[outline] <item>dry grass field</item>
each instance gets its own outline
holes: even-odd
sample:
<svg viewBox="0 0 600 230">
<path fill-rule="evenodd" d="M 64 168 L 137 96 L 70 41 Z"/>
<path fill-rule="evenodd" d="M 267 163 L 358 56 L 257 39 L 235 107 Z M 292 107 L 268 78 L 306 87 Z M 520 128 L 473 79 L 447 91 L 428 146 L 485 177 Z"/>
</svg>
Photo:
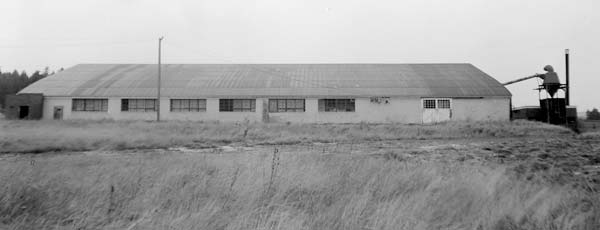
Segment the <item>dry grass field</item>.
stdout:
<svg viewBox="0 0 600 230">
<path fill-rule="evenodd" d="M 0 210 L 0 229 L 375 229 L 600 229 L 600 135 L 593 133 L 578 135 L 562 128 L 531 122 L 454 123 L 426 126 L 392 124 L 388 125 L 358 124 L 353 125 L 233 124 L 169 122 L 161 123 L 131 122 L 18 122 L 0 121 Z"/>
<path fill-rule="evenodd" d="M 600 120 L 579 120 L 579 128 L 584 132 L 600 132 Z"/>
<path fill-rule="evenodd" d="M 233 143 L 241 143 L 249 145 L 264 144 L 291 144 L 321 142 L 343 142 L 422 139 L 429 139 L 507 137 L 524 137 L 529 136 L 548 137 L 572 134 L 569 130 L 527 121 L 517 121 L 512 123 L 500 122 L 451 123 L 430 126 L 394 124 L 358 124 L 324 125 L 236 123 L 162 122 L 163 123 L 120 121 L 102 121 L 98 122 L 80 121 L 59 122 L 55 121 L 31 122 L 25 121 L 0 121 L 0 153 L 36 153 L 58 151 L 80 151 L 101 149 L 110 150 L 119 150 L 135 148 L 165 148 L 175 146 L 184 146 L 196 148 L 213 147 Z"/>
</svg>

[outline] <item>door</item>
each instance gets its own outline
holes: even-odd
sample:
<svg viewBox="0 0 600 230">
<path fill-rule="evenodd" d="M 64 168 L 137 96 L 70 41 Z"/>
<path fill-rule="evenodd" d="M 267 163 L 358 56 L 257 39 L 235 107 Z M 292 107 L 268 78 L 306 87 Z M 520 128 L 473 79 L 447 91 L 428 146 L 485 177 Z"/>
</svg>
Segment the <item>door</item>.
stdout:
<svg viewBox="0 0 600 230">
<path fill-rule="evenodd" d="M 53 116 L 54 120 L 62 120 L 63 118 L 63 106 L 54 106 L 54 111 Z"/>
<path fill-rule="evenodd" d="M 423 123 L 436 123 L 450 120 L 452 115 L 451 106 L 451 99 L 443 98 L 427 98 L 422 100 L 422 119 Z"/>
<path fill-rule="evenodd" d="M 449 121 L 451 118 L 452 113 L 451 108 L 451 100 L 449 99 L 437 99 L 437 121 L 435 122 L 440 122 Z"/>
<path fill-rule="evenodd" d="M 19 106 L 19 119 L 29 119 L 29 106 Z"/>
<path fill-rule="evenodd" d="M 423 107 L 422 112 L 422 119 L 423 123 L 434 123 L 436 119 L 436 100 L 434 99 L 423 99 L 422 102 Z"/>
</svg>

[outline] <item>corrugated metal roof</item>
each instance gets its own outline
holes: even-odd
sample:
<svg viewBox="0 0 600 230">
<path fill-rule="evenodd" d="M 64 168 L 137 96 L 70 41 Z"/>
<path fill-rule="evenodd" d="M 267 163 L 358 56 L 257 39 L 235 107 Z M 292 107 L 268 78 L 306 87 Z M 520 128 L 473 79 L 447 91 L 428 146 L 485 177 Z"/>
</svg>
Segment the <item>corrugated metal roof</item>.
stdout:
<svg viewBox="0 0 600 230">
<path fill-rule="evenodd" d="M 471 64 L 165 64 L 163 67 L 161 95 L 165 97 L 186 98 L 216 97 L 227 98 L 243 96 L 254 97 L 270 97 L 274 96 L 289 97 L 334 96 L 347 97 L 395 96 L 450 97 L 511 96 L 510 92 L 499 82 Z M 80 64 L 39 81 L 24 89 L 19 93 L 42 93 L 46 96 L 94 97 L 155 97 L 157 89 L 157 64 Z"/>
</svg>

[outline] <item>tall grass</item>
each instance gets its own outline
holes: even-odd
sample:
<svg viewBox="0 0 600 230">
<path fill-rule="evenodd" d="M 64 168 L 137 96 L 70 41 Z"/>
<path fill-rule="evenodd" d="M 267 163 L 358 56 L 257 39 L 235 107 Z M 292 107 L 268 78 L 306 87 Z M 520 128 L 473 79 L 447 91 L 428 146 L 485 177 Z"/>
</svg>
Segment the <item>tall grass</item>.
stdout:
<svg viewBox="0 0 600 230">
<path fill-rule="evenodd" d="M 465 163 L 426 163 L 406 162 L 361 156 L 279 153 L 271 153 L 256 154 L 225 154 L 217 155 L 171 154 L 69 155 L 42 155 L 32 158 L 11 158 L 0 162 L 0 229 L 267 229 L 494 229 L 600 229 L 600 197 L 567 187 L 517 180 L 501 166 L 497 168 Z"/>
<path fill-rule="evenodd" d="M 306 142 L 345 142 L 383 140 L 449 138 L 515 137 L 571 135 L 570 131 L 564 128 L 526 121 L 502 122 L 452 122 L 434 125 L 374 124 L 305 124 L 221 123 L 167 122 L 160 123 L 127 121 L 0 121 L 0 153 L 23 152 L 72 151 L 102 149 L 161 148 L 175 146 L 205 147 L 230 143 L 257 144 L 290 144 Z"/>
</svg>

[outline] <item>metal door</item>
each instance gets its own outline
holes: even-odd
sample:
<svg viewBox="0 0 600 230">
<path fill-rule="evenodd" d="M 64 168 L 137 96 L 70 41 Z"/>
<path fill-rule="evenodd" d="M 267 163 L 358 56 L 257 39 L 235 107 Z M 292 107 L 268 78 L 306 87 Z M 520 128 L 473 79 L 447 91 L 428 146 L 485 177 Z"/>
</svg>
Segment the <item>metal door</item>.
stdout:
<svg viewBox="0 0 600 230">
<path fill-rule="evenodd" d="M 63 106 L 54 106 L 54 111 L 53 116 L 54 120 L 62 120 L 63 118 Z"/>
<path fill-rule="evenodd" d="M 451 106 L 451 100 L 446 98 L 426 98 L 422 100 L 422 123 L 436 123 L 450 120 L 452 115 Z"/>
</svg>

